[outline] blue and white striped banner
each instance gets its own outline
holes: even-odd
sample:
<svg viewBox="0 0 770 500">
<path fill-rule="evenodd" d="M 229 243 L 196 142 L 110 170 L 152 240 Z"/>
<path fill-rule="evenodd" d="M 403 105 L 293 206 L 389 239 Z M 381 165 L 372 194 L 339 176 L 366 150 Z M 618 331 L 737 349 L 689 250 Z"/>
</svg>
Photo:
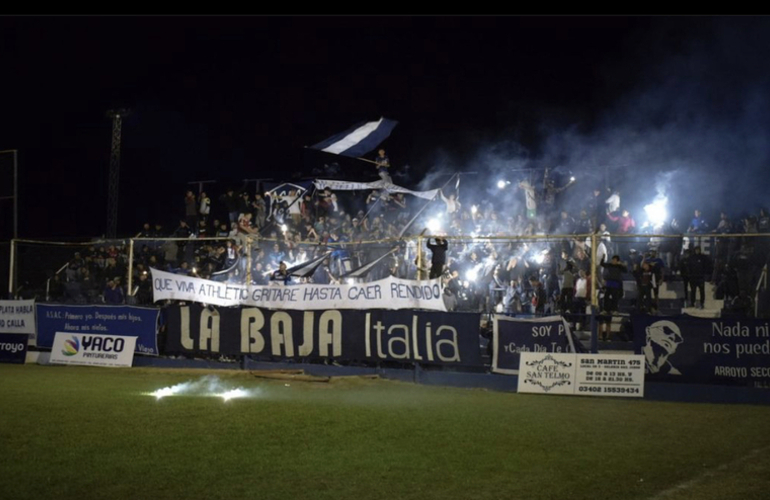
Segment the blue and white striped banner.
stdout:
<svg viewBox="0 0 770 500">
<path fill-rule="evenodd" d="M 311 148 L 334 154 L 351 157 L 360 157 L 373 150 L 388 137 L 397 124 L 397 121 L 381 118 L 377 121 L 369 122 L 357 125 L 343 132 L 333 136 L 311 147 Z"/>
</svg>

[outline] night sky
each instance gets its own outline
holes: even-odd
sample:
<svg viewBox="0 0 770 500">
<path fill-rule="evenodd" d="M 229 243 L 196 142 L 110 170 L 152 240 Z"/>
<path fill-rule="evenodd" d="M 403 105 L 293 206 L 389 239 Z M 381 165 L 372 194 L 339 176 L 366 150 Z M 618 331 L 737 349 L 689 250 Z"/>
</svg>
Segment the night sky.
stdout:
<svg viewBox="0 0 770 500">
<path fill-rule="evenodd" d="M 111 123 L 104 113 L 112 107 L 130 107 L 134 113 L 124 121 L 118 234 L 134 235 L 144 221 L 159 221 L 169 227 L 182 212 L 187 181 L 215 179 L 218 187 L 206 189 L 216 195 L 247 178 L 283 178 L 335 160 L 328 155 L 303 149 L 357 123 L 385 116 L 400 122 L 384 145 L 396 169 L 408 163 L 414 188 L 423 177 L 434 171 L 478 170 L 485 173 L 472 181 L 482 185 L 513 168 L 559 167 L 586 179 L 582 189 L 598 179 L 596 172 L 610 165 L 614 184 L 627 187 L 628 200 L 651 198 L 662 183 L 669 183 L 674 204 L 685 214 L 701 203 L 708 214 L 730 204 L 735 214 L 754 211 L 767 200 L 770 69 L 770 19 L 763 18 L 481 17 L 94 17 L 0 18 L 1 105 L 0 110 L 0 149 L 19 149 L 21 237 L 95 237 L 105 232 Z M 374 168 L 361 162 L 341 161 L 349 179 L 374 180 Z M 0 205 L 7 220 L 10 204 Z"/>
</svg>

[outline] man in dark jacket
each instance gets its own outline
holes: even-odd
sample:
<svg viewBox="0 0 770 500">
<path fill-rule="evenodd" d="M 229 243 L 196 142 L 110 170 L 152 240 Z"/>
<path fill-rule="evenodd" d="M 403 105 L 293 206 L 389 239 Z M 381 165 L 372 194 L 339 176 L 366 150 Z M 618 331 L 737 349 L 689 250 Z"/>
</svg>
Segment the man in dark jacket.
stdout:
<svg viewBox="0 0 770 500">
<path fill-rule="evenodd" d="M 607 270 L 605 281 L 604 314 L 609 315 L 618 310 L 618 304 L 623 295 L 623 275 L 627 270 L 626 265 L 622 263 L 618 255 L 614 255 L 608 264 L 604 260 L 599 264 Z M 604 321 L 604 328 L 600 333 L 601 340 L 609 340 L 611 333 L 611 319 Z"/>
<path fill-rule="evenodd" d="M 446 254 L 448 247 L 448 243 L 446 239 L 440 238 L 436 238 L 434 243 L 432 243 L 430 238 L 427 243 L 427 248 L 432 251 L 432 264 L 429 276 L 430 279 L 434 279 L 439 277 L 442 275 L 444 267 L 446 263 Z"/>
<path fill-rule="evenodd" d="M 701 253 L 701 248 L 697 246 L 693 248 L 693 253 L 687 261 L 687 272 L 690 285 L 690 305 L 696 307 L 695 296 L 696 298 L 696 288 L 700 295 L 699 308 L 703 309 L 705 301 L 705 280 L 707 276 L 711 276 L 712 266 L 711 259 L 706 255 Z"/>
<path fill-rule="evenodd" d="M 221 196 L 220 200 L 225 206 L 226 211 L 228 212 L 228 216 L 230 223 L 237 222 L 238 218 L 238 198 L 235 194 L 233 189 L 231 188 L 227 190 L 226 194 Z"/>
</svg>

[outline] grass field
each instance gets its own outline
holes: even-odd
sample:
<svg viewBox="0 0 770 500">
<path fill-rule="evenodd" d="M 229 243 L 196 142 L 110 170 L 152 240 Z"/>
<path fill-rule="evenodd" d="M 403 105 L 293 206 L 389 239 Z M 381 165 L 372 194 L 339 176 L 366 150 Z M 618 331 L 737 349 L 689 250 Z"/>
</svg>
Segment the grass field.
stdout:
<svg viewBox="0 0 770 500">
<path fill-rule="evenodd" d="M 459 499 L 770 499 L 770 407 L 662 403 L 632 400 L 524 395 L 422 386 L 382 380 L 341 379 L 327 383 L 270 381 L 241 372 L 217 373 L 224 383 L 257 391 L 258 397 L 227 401 L 214 397 L 175 396 L 158 400 L 143 393 L 203 376 L 201 371 L 0 365 L 0 499 L 96 498 L 119 499 Z"/>
</svg>

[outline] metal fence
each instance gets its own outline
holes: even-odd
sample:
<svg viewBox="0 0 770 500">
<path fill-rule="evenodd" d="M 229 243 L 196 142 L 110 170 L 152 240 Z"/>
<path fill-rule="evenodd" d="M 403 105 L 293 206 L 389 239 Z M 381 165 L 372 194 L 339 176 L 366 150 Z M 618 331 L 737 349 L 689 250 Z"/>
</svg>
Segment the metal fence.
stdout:
<svg viewBox="0 0 770 500">
<path fill-rule="evenodd" d="M 657 314 L 678 314 L 684 309 L 697 314 L 741 314 L 764 317 L 768 314 L 766 278 L 770 243 L 768 234 L 626 235 L 576 235 L 489 236 L 485 237 L 447 236 L 446 260 L 443 266 L 431 266 L 433 238 L 422 235 L 399 239 L 327 243 L 265 238 L 138 238 L 68 242 L 13 240 L 9 248 L 8 289 L 11 296 L 69 303 L 98 303 L 113 300 L 142 304 L 152 303 L 149 267 L 216 280 L 240 283 L 266 284 L 281 260 L 290 268 L 320 258 L 317 266 L 297 271 L 296 281 L 331 283 L 347 280 L 372 281 L 391 275 L 409 279 L 427 279 L 431 272 L 441 275 L 445 289 L 445 301 L 449 310 L 524 315 L 571 314 L 582 315 L 593 306 L 597 312 L 622 317 L 637 310 Z M 617 255 L 620 267 L 613 268 L 612 257 Z M 121 293 L 105 293 L 108 287 L 118 288 Z"/>
</svg>

